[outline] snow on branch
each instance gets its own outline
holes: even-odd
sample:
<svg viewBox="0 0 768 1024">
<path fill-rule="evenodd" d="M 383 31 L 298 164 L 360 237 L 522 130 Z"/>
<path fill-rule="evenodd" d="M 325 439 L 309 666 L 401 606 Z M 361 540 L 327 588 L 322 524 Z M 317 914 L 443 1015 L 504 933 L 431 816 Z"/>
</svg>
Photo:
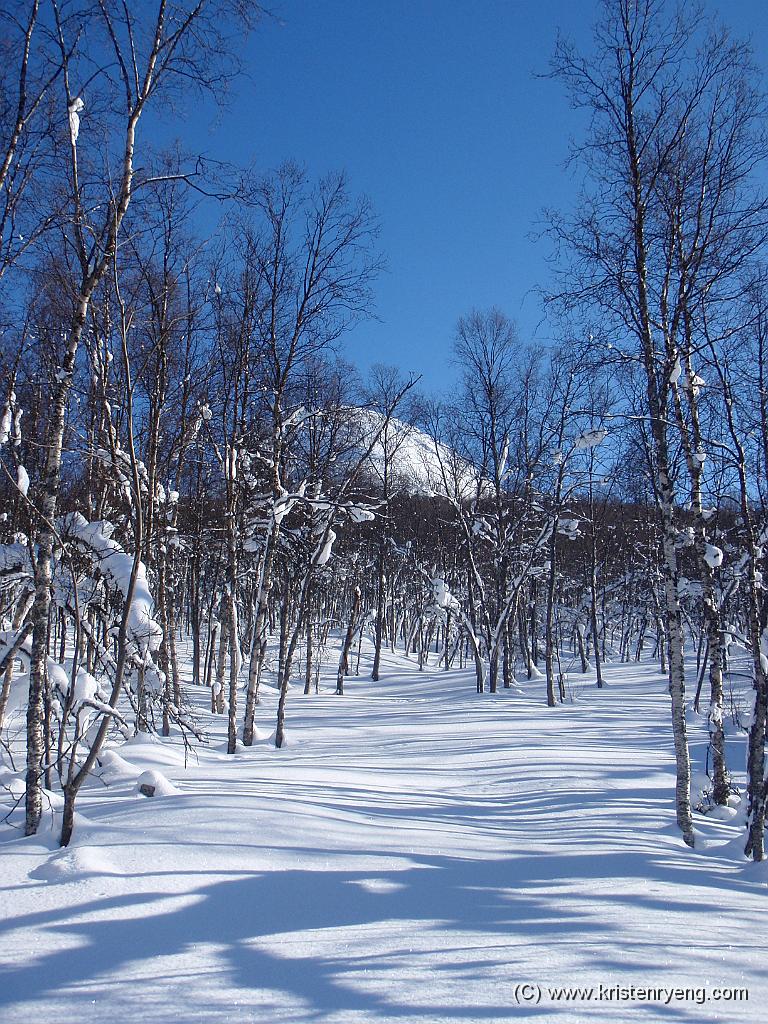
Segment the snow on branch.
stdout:
<svg viewBox="0 0 768 1024">
<path fill-rule="evenodd" d="M 62 534 L 94 555 L 97 570 L 110 581 L 113 588 L 121 595 L 124 602 L 128 599 L 134 566 L 134 556 L 125 552 L 117 542 L 111 539 L 113 528 L 111 524 L 101 521 L 89 523 L 81 513 L 70 513 L 62 518 Z M 139 562 L 127 621 L 128 633 L 144 654 L 158 649 L 163 637 L 161 626 L 153 618 L 154 603 L 148 584 L 146 568 L 143 562 Z"/>
<path fill-rule="evenodd" d="M 575 450 L 587 449 L 595 447 L 599 445 L 605 440 L 608 435 L 608 430 L 600 428 L 587 431 L 578 436 L 574 443 Z"/>
</svg>

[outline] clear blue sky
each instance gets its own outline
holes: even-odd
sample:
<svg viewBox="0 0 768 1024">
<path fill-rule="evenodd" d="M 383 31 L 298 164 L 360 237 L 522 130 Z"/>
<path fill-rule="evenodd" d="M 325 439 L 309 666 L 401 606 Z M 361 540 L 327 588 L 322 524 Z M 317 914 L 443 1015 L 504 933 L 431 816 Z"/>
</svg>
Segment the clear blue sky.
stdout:
<svg viewBox="0 0 768 1024">
<path fill-rule="evenodd" d="M 212 156 L 270 168 L 291 157 L 315 173 L 346 169 L 352 190 L 369 195 L 382 223 L 381 245 L 390 267 L 376 288 L 379 321 L 360 325 L 345 339 L 345 354 L 362 369 L 380 360 L 423 375 L 423 390 L 435 392 L 449 389 L 456 375 L 450 364 L 450 343 L 457 318 L 474 307 L 498 306 L 516 321 L 524 339 L 549 340 L 535 288 L 547 281 L 546 242 L 531 239 L 544 206 L 569 207 L 579 184 L 563 168 L 569 136 L 580 133 L 580 119 L 569 109 L 559 83 L 534 77 L 546 71 L 558 29 L 588 48 L 598 0 L 280 0 L 278 20 L 261 25 L 246 51 L 249 80 L 239 82 L 229 107 L 194 139 Z M 752 35 L 761 66 L 768 68 L 768 2 L 764 0 L 708 0 L 707 9 L 719 13 L 738 35 Z M 178 133 L 188 138 L 189 122 Z"/>
</svg>

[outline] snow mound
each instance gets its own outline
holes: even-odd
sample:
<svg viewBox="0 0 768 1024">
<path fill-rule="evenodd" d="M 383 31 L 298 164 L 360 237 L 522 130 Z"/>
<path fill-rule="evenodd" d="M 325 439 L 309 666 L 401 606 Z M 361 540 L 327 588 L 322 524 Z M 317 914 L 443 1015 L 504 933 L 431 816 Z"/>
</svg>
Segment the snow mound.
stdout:
<svg viewBox="0 0 768 1024">
<path fill-rule="evenodd" d="M 253 744 L 261 743 L 274 737 L 274 731 L 271 732 L 267 730 L 257 728 L 259 727 L 254 726 L 253 735 Z M 246 752 L 250 749 L 247 747 L 242 747 L 243 752 Z M 241 747 L 239 743 L 237 747 Z"/>
<path fill-rule="evenodd" d="M 51 882 L 60 882 L 75 881 L 81 878 L 96 875 L 117 875 L 119 871 L 100 850 L 87 846 L 68 848 L 54 855 L 46 862 L 30 872 L 29 878 Z"/>
<path fill-rule="evenodd" d="M 707 816 L 715 820 L 724 821 L 730 821 L 739 814 L 738 808 L 730 806 L 716 805 L 708 809 Z"/>
<path fill-rule="evenodd" d="M 150 733 L 140 733 L 121 744 L 120 749 L 128 752 L 131 763 L 139 764 L 146 768 L 154 767 L 158 765 L 173 767 L 185 765 L 185 752 L 183 746 Z"/>
<path fill-rule="evenodd" d="M 100 756 L 101 770 L 97 773 L 101 779 L 108 784 L 115 783 L 128 779 L 136 779 L 141 772 L 140 768 L 124 758 L 115 750 L 107 749 Z"/>
<path fill-rule="evenodd" d="M 5 767 L 0 770 L 0 794 L 9 798 L 11 802 L 23 800 L 25 792 L 25 775 L 22 771 L 15 772 Z"/>
<path fill-rule="evenodd" d="M 148 797 L 166 796 L 177 795 L 181 791 L 171 783 L 161 772 L 154 770 L 148 770 L 141 773 L 136 784 L 136 791 Z"/>
</svg>

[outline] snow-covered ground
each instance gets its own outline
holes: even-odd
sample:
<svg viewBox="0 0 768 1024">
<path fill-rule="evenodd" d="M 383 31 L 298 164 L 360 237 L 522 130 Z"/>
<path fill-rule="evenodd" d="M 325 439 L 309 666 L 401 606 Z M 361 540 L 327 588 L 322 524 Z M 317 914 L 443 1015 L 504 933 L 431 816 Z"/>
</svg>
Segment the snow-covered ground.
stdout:
<svg viewBox="0 0 768 1024">
<path fill-rule="evenodd" d="M 363 1024 L 378 1022 L 636 1021 L 762 1021 L 768 992 L 767 876 L 764 867 L 744 863 L 737 822 L 698 819 L 699 850 L 684 848 L 673 823 L 668 699 L 664 681 L 647 666 L 609 666 L 603 692 L 573 677 L 573 702 L 550 711 L 543 704 L 543 682 L 523 683 L 523 691 L 477 696 L 467 674 L 417 670 L 400 657 L 389 659 L 381 684 L 351 677 L 345 697 L 292 695 L 287 749 L 269 746 L 275 695 L 267 690 L 260 712 L 264 738 L 254 748 L 226 756 L 222 720 L 205 713 L 204 691 L 196 695 L 211 742 L 187 763 L 179 742 L 133 741 L 105 759 L 104 778 L 83 791 L 75 840 L 68 850 L 57 852 L 53 836 L 22 838 L 7 825 L 2 826 L 0 1019 L 6 1024 L 104 1022 L 301 1022 Z M 165 794 L 148 799 L 135 791 L 140 773 L 151 770 Z M 717 989 L 748 988 L 748 1002 L 717 1000 Z M 595 987 L 566 1001 L 550 990 L 559 986 Z M 635 999 L 623 999 L 615 987 L 635 988 Z M 668 990 L 643 999 L 642 988 Z"/>
</svg>

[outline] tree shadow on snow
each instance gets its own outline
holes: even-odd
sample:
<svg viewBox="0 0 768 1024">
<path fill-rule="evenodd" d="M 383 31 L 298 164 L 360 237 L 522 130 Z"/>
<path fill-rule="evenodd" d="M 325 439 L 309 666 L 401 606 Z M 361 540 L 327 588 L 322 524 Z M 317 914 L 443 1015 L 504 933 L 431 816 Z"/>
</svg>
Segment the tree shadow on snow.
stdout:
<svg viewBox="0 0 768 1024">
<path fill-rule="evenodd" d="M 242 1007 L 261 1005 L 265 1021 L 282 996 L 303 1004 L 303 1021 L 321 1020 L 334 1011 L 380 1019 L 473 1020 L 541 1015 L 544 1008 L 514 1006 L 515 949 L 525 945 L 549 952 L 543 963 L 552 964 L 552 951 L 566 942 L 582 949 L 585 966 L 593 966 L 598 943 L 605 970 L 623 969 L 627 942 L 618 923 L 609 922 L 585 900 L 577 911 L 569 909 L 557 893 L 558 880 L 569 877 L 648 877 L 649 860 L 642 855 L 614 851 L 600 855 L 547 855 L 489 860 L 410 856 L 406 870 L 370 871 L 296 869 L 246 875 L 196 887 L 193 873 L 185 891 L 170 898 L 177 905 L 157 914 L 156 905 L 163 895 L 109 898 L 82 906 L 10 919 L 5 927 L 44 926 L 81 945 L 48 953 L 29 965 L 0 971 L 0 1005 L 31 1004 L 50 995 L 81 1006 L 84 1020 L 95 993 L 123 985 L 141 988 L 142 980 L 131 979 L 137 966 L 194 950 L 195 945 L 212 945 L 221 951 L 211 969 L 226 972 L 221 984 L 237 988 Z M 408 962 L 410 975 L 421 969 L 440 978 L 447 1005 L 421 998 L 417 1006 L 398 994 L 398 959 Z M 65 914 L 115 912 L 146 899 L 148 916 L 62 923 Z M 481 970 L 492 993 L 486 1006 L 466 1005 L 464 985 Z M 201 1006 L 197 995 L 192 1017 L 177 1003 L 173 1011 L 177 1020 L 216 1019 L 222 1005 Z M 710 912 L 706 902 L 679 904 L 687 914 Z M 695 1008 L 674 1007 L 675 1020 L 696 1020 Z M 616 944 L 617 959 L 605 956 L 604 939 Z M 367 951 L 378 930 L 387 938 L 372 951 Z M 471 935 L 497 936 L 497 941 L 471 942 Z M 179 908 L 177 896 L 193 895 L 195 901 Z M 569 1008 L 550 1006 L 546 1009 L 550 1019 Z M 137 998 L 136 1019 L 147 1018 Z M 183 984 L 169 975 L 168 985 Z M 361 939 L 359 929 L 371 928 Z"/>
</svg>

